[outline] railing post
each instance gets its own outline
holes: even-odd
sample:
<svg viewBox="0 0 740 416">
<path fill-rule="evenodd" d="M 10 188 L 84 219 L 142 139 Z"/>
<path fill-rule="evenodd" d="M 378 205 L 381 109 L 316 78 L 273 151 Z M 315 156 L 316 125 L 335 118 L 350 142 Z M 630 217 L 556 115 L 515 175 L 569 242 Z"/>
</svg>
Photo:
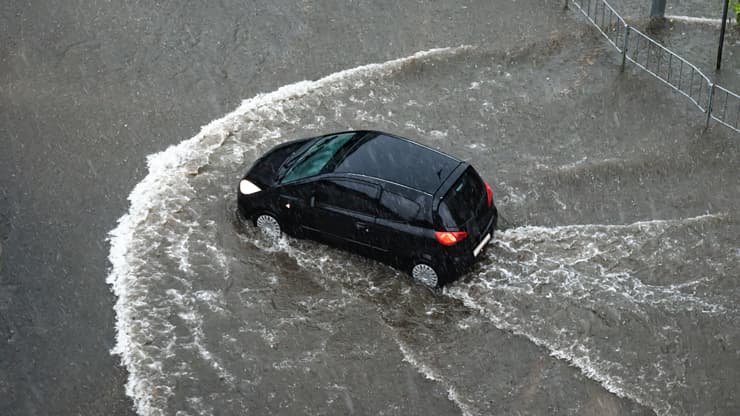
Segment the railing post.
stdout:
<svg viewBox="0 0 740 416">
<path fill-rule="evenodd" d="M 620 71 L 623 72 L 625 68 L 626 60 L 628 45 L 628 39 L 630 31 L 630 26 L 626 24 L 625 25 L 625 32 L 623 45 L 622 54 L 622 58 L 621 67 Z"/>
<path fill-rule="evenodd" d="M 717 57 L 716 70 L 719 71 L 721 66 L 722 54 L 724 39 L 725 35 L 725 31 L 727 20 L 729 1 L 725 1 L 723 12 L 719 43 Z"/>
<path fill-rule="evenodd" d="M 706 110 L 707 114 L 705 129 L 706 129 L 710 126 L 709 125 L 711 118 L 712 111 L 713 97 L 715 89 L 715 84 L 714 84 L 710 82 L 709 85 L 709 94 L 707 106 Z"/>
<path fill-rule="evenodd" d="M 666 5 L 666 0 L 653 0 L 651 6 L 650 17 L 651 19 L 658 18 L 664 18 Z"/>
</svg>

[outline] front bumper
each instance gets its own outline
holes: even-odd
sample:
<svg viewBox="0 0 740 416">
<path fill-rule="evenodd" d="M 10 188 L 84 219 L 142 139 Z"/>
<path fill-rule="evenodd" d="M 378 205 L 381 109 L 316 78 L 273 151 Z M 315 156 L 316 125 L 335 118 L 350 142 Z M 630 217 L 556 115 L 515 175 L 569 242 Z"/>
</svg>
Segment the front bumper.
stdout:
<svg viewBox="0 0 740 416">
<path fill-rule="evenodd" d="M 236 191 L 237 197 L 237 207 L 239 212 L 244 219 L 251 219 L 256 213 L 257 207 L 255 203 L 256 201 L 255 194 L 245 195 L 238 190 Z"/>
</svg>

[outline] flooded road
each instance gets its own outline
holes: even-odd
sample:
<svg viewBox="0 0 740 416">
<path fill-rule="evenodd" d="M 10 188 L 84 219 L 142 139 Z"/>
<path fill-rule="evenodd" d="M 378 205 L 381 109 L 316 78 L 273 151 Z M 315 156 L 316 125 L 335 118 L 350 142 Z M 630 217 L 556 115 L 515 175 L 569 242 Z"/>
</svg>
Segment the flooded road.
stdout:
<svg viewBox="0 0 740 416">
<path fill-rule="evenodd" d="M 0 340 L 0 398 L 1 414 L 168 415 L 249 414 L 671 414 L 738 415 L 738 299 L 740 182 L 737 138 L 719 125 L 704 129 L 702 114 L 643 73 L 619 72 L 618 58 L 574 11 L 561 11 L 561 2 L 516 1 L 435 3 L 326 2 L 321 4 L 278 1 L 158 4 L 134 1 L 123 4 L 79 0 L 74 5 L 8 1 L 0 7 L 0 127 L 5 131 L 0 154 Z M 408 137 L 472 162 L 492 186 L 501 215 L 500 229 L 473 271 L 440 293 L 431 293 L 395 269 L 311 242 L 287 238 L 272 246 L 235 218 L 235 189 L 239 178 L 260 153 L 284 140 L 352 128 L 373 128 Z M 665 40 L 705 57 L 711 30 L 690 37 L 692 26 L 679 23 Z M 680 1 L 678 13 L 701 13 L 703 4 Z"/>
<path fill-rule="evenodd" d="M 740 268 L 737 152 L 727 137 L 706 138 L 699 129 L 682 141 L 665 138 L 689 130 L 666 111 L 645 117 L 638 93 L 608 98 L 616 80 L 597 63 L 608 55 L 591 35 L 588 46 L 572 47 L 573 39 L 555 38 L 501 54 L 468 46 L 431 50 L 382 64 L 362 66 L 246 100 L 235 112 L 208 125 L 197 137 L 149 158 L 149 175 L 133 190 L 131 210 L 112 234 L 112 283 L 119 298 L 116 309 L 120 321 L 117 348 L 131 374 L 128 388 L 141 414 L 212 413 L 506 414 L 510 413 L 609 414 L 729 414 L 740 405 L 732 395 L 740 364 L 735 346 L 739 342 L 736 274 Z M 435 296 L 397 270 L 311 242 L 286 238 L 275 246 L 261 240 L 254 228 L 235 219 L 235 183 L 256 157 L 284 140 L 330 131 L 369 128 L 392 131 L 471 161 L 492 184 L 504 226 L 473 272 Z M 668 126 L 648 134 L 629 134 L 643 123 Z M 569 108 L 592 108 L 592 112 L 575 115 L 576 129 Z M 577 63 L 568 74 L 554 70 L 565 62 Z M 663 94 L 665 107 L 677 106 L 677 98 Z"/>
</svg>

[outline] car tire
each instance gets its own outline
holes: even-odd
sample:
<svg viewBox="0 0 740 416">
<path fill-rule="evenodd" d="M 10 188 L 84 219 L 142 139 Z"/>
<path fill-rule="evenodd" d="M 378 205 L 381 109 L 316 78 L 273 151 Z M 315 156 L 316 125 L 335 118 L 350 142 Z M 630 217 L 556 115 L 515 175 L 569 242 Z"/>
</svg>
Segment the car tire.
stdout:
<svg viewBox="0 0 740 416">
<path fill-rule="evenodd" d="M 282 236 L 282 231 L 280 223 L 274 215 L 268 213 L 264 213 L 256 216 L 254 220 L 254 224 L 264 236 L 272 240 L 277 240 Z"/>
<path fill-rule="evenodd" d="M 414 280 L 426 286 L 431 288 L 435 288 L 439 287 L 440 280 L 438 272 L 430 265 L 426 263 L 421 262 L 419 263 L 415 263 L 411 270 L 411 275 Z"/>
</svg>

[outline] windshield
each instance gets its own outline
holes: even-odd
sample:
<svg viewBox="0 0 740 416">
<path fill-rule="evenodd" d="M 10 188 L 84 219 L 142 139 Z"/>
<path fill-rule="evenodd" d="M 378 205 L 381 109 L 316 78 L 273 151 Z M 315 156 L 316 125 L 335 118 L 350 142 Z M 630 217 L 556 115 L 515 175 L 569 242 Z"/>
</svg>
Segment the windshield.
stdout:
<svg viewBox="0 0 740 416">
<path fill-rule="evenodd" d="M 280 183 L 285 183 L 294 181 L 315 175 L 321 172 L 322 170 L 332 158 L 356 133 L 351 132 L 328 136 L 319 139 L 304 152 L 292 165 L 282 178 Z"/>
</svg>

